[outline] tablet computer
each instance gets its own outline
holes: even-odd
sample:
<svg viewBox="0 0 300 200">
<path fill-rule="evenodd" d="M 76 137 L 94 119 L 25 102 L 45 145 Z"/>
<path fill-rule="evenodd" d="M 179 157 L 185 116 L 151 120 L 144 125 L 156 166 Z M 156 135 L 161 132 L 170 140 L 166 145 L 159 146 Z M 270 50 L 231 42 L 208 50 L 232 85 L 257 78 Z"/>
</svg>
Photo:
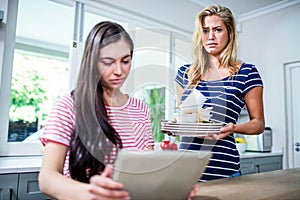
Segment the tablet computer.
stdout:
<svg viewBox="0 0 300 200">
<path fill-rule="evenodd" d="M 120 150 L 118 153 L 114 168 L 113 179 L 124 184 L 124 189 L 129 192 L 132 199 L 143 200 L 165 199 L 180 200 L 185 200 L 196 183 L 197 183 L 210 159 L 212 153 L 206 152 L 170 151 L 134 151 Z"/>
</svg>

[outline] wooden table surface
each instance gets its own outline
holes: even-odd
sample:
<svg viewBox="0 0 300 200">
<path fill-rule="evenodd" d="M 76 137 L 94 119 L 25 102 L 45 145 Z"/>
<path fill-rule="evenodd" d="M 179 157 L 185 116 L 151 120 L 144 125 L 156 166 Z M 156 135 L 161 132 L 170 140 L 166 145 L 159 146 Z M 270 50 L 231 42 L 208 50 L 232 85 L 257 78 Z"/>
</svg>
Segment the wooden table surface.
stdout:
<svg viewBox="0 0 300 200">
<path fill-rule="evenodd" d="M 199 187 L 199 190 L 194 200 L 256 200 L 260 199 L 269 200 L 288 200 L 286 199 L 300 200 L 300 168 L 295 168 L 293 169 L 289 169 L 260 173 L 255 174 L 245 175 L 238 177 L 221 179 L 207 182 L 198 183 Z"/>
</svg>

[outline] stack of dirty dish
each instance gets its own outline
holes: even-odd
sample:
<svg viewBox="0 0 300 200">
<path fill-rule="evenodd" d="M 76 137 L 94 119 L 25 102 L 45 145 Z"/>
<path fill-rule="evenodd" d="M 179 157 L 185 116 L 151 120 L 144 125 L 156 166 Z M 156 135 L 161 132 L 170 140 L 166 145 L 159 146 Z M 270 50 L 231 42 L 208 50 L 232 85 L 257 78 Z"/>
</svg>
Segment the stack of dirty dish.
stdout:
<svg viewBox="0 0 300 200">
<path fill-rule="evenodd" d="M 174 120 L 161 120 L 161 130 L 164 132 L 168 132 L 174 135 L 189 136 L 207 136 L 211 134 L 219 134 L 221 127 L 225 124 L 221 123 L 215 123 L 211 121 L 210 122 L 212 107 L 205 107 L 203 106 L 206 99 L 204 95 L 199 91 L 194 89 L 181 104 L 178 108 L 174 115 Z"/>
<path fill-rule="evenodd" d="M 211 114 L 212 107 L 208 107 L 202 108 L 205 101 L 207 100 L 205 96 L 199 91 L 195 89 L 192 90 L 192 91 L 180 105 L 178 111 L 174 114 L 174 118 L 175 118 L 177 122 L 194 123 L 202 123 L 209 122 L 212 115 Z"/>
</svg>

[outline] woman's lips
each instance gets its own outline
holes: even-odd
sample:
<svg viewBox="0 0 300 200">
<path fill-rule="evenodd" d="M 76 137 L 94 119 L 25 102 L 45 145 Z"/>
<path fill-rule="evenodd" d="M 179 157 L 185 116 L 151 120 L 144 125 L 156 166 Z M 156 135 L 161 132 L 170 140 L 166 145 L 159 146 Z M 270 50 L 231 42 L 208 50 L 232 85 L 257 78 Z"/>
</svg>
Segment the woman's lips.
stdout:
<svg viewBox="0 0 300 200">
<path fill-rule="evenodd" d="M 208 43 L 207 46 L 209 47 L 213 47 L 217 46 L 217 43 Z"/>
<path fill-rule="evenodd" d="M 125 80 L 121 78 L 118 79 L 111 79 L 111 82 L 114 84 L 118 84 L 123 82 Z"/>
</svg>

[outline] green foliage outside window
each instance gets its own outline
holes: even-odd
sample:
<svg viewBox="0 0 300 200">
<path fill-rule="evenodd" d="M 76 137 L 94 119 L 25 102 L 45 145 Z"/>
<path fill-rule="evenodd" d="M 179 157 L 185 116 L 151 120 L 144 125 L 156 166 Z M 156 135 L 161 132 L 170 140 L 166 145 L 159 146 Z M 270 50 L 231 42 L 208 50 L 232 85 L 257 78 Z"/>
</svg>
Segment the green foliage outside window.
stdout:
<svg viewBox="0 0 300 200">
<path fill-rule="evenodd" d="M 38 118 L 45 118 L 45 114 L 41 110 L 42 105 L 47 99 L 46 92 L 44 88 L 42 83 L 45 79 L 39 76 L 37 70 L 31 69 L 33 70 L 26 70 L 21 73 L 16 72 L 12 79 L 11 93 L 10 110 L 10 121 L 36 122 Z"/>
</svg>

